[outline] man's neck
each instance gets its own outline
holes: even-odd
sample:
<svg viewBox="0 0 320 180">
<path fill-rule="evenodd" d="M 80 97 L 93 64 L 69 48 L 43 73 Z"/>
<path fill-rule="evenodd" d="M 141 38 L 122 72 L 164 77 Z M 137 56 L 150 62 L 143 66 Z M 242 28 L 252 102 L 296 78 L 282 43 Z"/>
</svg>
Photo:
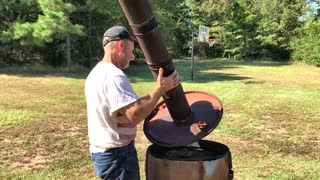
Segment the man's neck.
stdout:
<svg viewBox="0 0 320 180">
<path fill-rule="evenodd" d="M 114 63 L 112 62 L 112 58 L 111 54 L 109 54 L 105 53 L 104 57 L 102 58 L 101 62 L 105 62 Z"/>
</svg>

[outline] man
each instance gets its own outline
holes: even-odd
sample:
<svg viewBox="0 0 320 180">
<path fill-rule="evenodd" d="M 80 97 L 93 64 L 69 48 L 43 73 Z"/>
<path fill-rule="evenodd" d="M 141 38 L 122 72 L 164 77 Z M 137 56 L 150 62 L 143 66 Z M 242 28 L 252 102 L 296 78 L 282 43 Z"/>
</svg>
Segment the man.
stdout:
<svg viewBox="0 0 320 180">
<path fill-rule="evenodd" d="M 136 126 L 149 115 L 154 108 L 160 98 L 164 93 L 177 86 L 180 82 L 176 71 L 167 77 L 163 77 L 163 69 L 159 68 L 159 75 L 157 79 L 156 87 L 146 96 L 139 98 L 133 90 L 128 79 L 122 70 L 128 67 L 130 62 L 133 58 L 133 52 L 135 40 L 130 34 L 127 29 L 121 26 L 116 26 L 107 30 L 104 34 L 103 40 L 104 56 L 102 60 L 94 67 L 86 79 L 85 88 L 85 92 L 87 104 L 88 124 L 88 130 L 91 154 L 95 172 L 101 179 L 118 179 L 133 180 L 140 179 L 138 162 L 136 150 L 133 143 L 136 133 Z"/>
</svg>

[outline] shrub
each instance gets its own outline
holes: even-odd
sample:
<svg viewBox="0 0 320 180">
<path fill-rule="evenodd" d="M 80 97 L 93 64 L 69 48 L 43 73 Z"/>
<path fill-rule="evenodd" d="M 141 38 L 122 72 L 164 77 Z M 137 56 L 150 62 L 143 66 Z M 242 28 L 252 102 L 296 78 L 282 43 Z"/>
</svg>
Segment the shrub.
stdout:
<svg viewBox="0 0 320 180">
<path fill-rule="evenodd" d="M 292 55 L 292 60 L 297 61 L 302 61 L 313 65 L 320 66 L 320 40 L 319 42 L 320 36 L 319 30 L 320 28 L 320 19 L 316 20 L 312 19 L 308 20 L 302 28 L 298 30 L 299 34 L 299 36 L 291 41 L 290 46 L 293 50 Z"/>
</svg>

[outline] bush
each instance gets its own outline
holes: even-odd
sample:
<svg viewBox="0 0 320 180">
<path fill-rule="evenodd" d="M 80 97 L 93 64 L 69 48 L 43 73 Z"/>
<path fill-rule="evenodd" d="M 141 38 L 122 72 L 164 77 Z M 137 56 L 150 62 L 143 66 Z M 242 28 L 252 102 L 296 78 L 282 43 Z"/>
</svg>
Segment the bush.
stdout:
<svg viewBox="0 0 320 180">
<path fill-rule="evenodd" d="M 293 50 L 292 55 L 292 60 L 297 61 L 302 61 L 313 65 L 320 66 L 320 40 L 319 42 L 320 36 L 319 30 L 320 28 L 320 19 L 316 20 L 311 20 L 307 21 L 305 25 L 299 30 L 299 36 L 291 41 L 290 46 Z"/>
<path fill-rule="evenodd" d="M 8 66 L 8 64 L 2 60 L 0 58 L 0 68 L 3 68 Z"/>
</svg>

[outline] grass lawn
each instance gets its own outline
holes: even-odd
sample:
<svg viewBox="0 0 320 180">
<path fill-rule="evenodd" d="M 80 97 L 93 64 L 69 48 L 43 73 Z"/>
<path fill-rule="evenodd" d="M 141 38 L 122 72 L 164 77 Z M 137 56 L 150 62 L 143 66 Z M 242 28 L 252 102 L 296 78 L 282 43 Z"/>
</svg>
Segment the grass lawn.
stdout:
<svg viewBox="0 0 320 180">
<path fill-rule="evenodd" d="M 214 94 L 220 98 L 224 106 L 224 115 L 218 127 L 204 139 L 220 142 L 228 146 L 231 150 L 233 167 L 235 174 L 235 179 L 318 179 L 320 175 L 320 68 L 301 64 L 294 64 L 274 62 L 243 62 L 220 60 L 204 60 L 196 59 L 194 66 L 194 81 L 190 81 L 190 61 L 182 60 L 174 60 L 174 64 L 180 75 L 184 91 L 199 90 Z M 86 114 L 86 104 L 84 96 L 84 80 L 87 73 L 78 74 L 58 74 L 6 73 L 4 69 L 0 75 L 0 179 L 96 179 L 92 168 L 88 146 Z M 146 64 L 135 64 L 125 71 L 128 75 L 136 92 L 141 96 L 145 95 L 156 85 Z M 141 178 L 145 179 L 144 171 L 145 155 L 146 150 L 150 143 L 144 136 L 141 123 L 138 129 L 136 144 L 140 160 Z"/>
</svg>

